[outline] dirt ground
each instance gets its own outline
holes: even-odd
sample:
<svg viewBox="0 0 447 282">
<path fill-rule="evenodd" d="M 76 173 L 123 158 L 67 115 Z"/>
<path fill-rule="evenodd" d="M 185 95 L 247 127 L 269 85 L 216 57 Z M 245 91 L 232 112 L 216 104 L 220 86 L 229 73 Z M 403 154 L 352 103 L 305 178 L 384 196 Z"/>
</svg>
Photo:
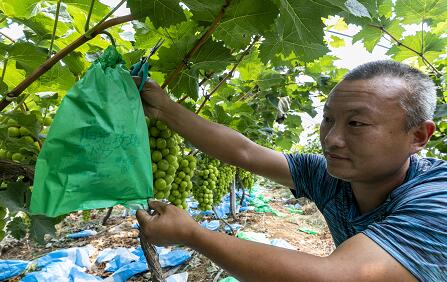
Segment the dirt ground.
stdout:
<svg viewBox="0 0 447 282">
<path fill-rule="evenodd" d="M 313 204 L 304 199 L 295 200 L 288 189 L 265 182 L 262 182 L 260 192 L 266 198 L 271 198 L 269 205 L 274 209 L 283 214 L 283 216 L 276 216 L 271 213 L 258 213 L 251 211 L 240 213 L 236 220 L 229 218 L 228 223 L 238 223 L 243 226 L 242 231 L 250 231 L 266 234 L 267 239 L 283 239 L 296 247 L 300 251 L 320 256 L 328 256 L 335 248 L 330 234 L 324 219 Z M 46 246 L 40 246 L 27 239 L 19 241 L 10 238 L 0 243 L 0 259 L 15 259 L 32 260 L 56 249 L 84 246 L 90 244 L 96 248 L 98 252 L 106 248 L 128 247 L 138 247 L 138 231 L 131 226 L 137 221 L 134 216 L 122 217 L 124 207 L 115 207 L 105 227 L 100 224 L 107 211 L 93 211 L 90 221 L 83 221 L 81 212 L 71 214 L 62 223 L 57 226 L 59 237 L 48 240 Z M 188 272 L 188 281 L 216 281 L 229 275 L 207 258 L 194 251 L 191 259 L 180 267 L 164 271 L 172 273 Z M 99 233 L 92 237 L 77 239 L 68 239 L 65 235 L 85 229 L 94 229 Z M 111 273 L 104 272 L 105 264 L 97 265 L 92 262 L 93 267 L 89 273 L 104 277 L 111 275 Z M 293 214 L 287 209 L 286 204 L 297 202 L 302 205 L 303 214 Z M 132 278 L 127 281 L 150 281 L 150 272 Z M 314 231 L 318 233 L 313 235 L 298 230 L 298 228 Z M 19 281 L 21 277 L 17 277 L 8 281 Z"/>
</svg>

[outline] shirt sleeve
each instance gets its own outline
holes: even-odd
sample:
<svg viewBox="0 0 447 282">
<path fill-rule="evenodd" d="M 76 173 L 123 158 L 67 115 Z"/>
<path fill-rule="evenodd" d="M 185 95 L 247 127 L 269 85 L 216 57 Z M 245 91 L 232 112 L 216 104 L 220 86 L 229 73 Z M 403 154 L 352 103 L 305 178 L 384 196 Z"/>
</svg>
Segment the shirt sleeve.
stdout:
<svg viewBox="0 0 447 282">
<path fill-rule="evenodd" d="M 292 192 L 295 197 L 305 197 L 313 201 L 319 209 L 323 208 L 328 199 L 329 199 L 333 196 L 337 180 L 329 175 L 326 168 L 326 161 L 323 156 L 314 154 L 284 154 L 288 162 L 290 172 L 293 180 L 295 191 Z"/>
<path fill-rule="evenodd" d="M 374 223 L 362 232 L 386 251 L 415 276 L 419 281 L 444 281 L 447 276 L 447 192 L 447 183 L 443 182 L 427 187 L 412 187 L 413 191 L 418 193 L 418 197 L 412 199 L 401 205 L 394 210 L 382 221 Z"/>
</svg>

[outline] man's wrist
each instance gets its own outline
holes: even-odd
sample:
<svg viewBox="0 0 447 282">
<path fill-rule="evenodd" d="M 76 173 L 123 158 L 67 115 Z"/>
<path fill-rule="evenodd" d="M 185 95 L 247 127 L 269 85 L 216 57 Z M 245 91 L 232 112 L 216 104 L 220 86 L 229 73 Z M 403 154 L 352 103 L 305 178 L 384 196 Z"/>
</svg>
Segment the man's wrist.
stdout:
<svg viewBox="0 0 447 282">
<path fill-rule="evenodd" d="M 194 249 L 196 249 L 199 247 L 198 244 L 204 236 L 204 231 L 206 231 L 207 230 L 198 224 L 194 226 L 186 237 L 186 240 L 185 245 L 186 245 Z"/>
</svg>

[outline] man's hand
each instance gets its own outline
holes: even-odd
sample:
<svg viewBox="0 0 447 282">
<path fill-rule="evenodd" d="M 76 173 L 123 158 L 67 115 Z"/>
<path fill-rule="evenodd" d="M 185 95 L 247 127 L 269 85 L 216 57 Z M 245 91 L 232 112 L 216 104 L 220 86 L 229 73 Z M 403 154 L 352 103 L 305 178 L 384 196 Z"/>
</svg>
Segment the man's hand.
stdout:
<svg viewBox="0 0 447 282">
<path fill-rule="evenodd" d="M 142 102 L 145 114 L 156 119 L 163 120 L 163 113 L 169 105 L 169 104 L 173 102 L 160 86 L 152 80 L 147 80 L 141 93 Z M 137 86 L 139 86 L 141 82 L 141 77 L 134 76 L 133 78 Z"/>
<path fill-rule="evenodd" d="M 173 205 L 165 204 L 158 201 L 150 201 L 148 205 L 157 212 L 153 215 L 149 215 L 146 211 L 141 209 L 137 211 L 136 215 L 137 219 L 146 238 L 150 243 L 158 245 L 189 244 L 196 230 L 201 228 L 184 210 L 180 209 Z"/>
</svg>

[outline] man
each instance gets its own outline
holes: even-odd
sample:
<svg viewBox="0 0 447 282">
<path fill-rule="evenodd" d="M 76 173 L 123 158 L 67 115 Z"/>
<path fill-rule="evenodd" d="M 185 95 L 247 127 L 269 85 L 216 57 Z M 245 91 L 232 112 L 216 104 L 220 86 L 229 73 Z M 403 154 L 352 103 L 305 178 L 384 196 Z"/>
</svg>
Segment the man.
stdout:
<svg viewBox="0 0 447 282">
<path fill-rule="evenodd" d="M 137 217 L 149 241 L 155 244 L 184 244 L 204 254 L 240 280 L 249 281 L 426 281 L 447 281 L 447 163 L 441 160 L 420 158 L 415 155 L 424 148 L 436 128 L 432 120 L 436 102 L 435 85 L 427 76 L 408 66 L 390 61 L 379 61 L 365 64 L 351 71 L 331 92 L 326 102 L 320 130 L 320 139 L 324 156 L 299 154 L 286 155 L 258 145 L 231 129 L 202 119 L 169 99 L 155 82 L 147 82 L 142 96 L 146 114 L 162 120 L 202 151 L 223 161 L 243 168 L 295 189 L 299 196 L 304 196 L 314 201 L 326 219 L 337 247 L 332 254 L 324 258 L 253 242 L 246 241 L 202 228 L 181 209 L 155 201 L 149 204 L 159 213 L 152 216 L 142 210 L 137 211 Z"/>
</svg>

